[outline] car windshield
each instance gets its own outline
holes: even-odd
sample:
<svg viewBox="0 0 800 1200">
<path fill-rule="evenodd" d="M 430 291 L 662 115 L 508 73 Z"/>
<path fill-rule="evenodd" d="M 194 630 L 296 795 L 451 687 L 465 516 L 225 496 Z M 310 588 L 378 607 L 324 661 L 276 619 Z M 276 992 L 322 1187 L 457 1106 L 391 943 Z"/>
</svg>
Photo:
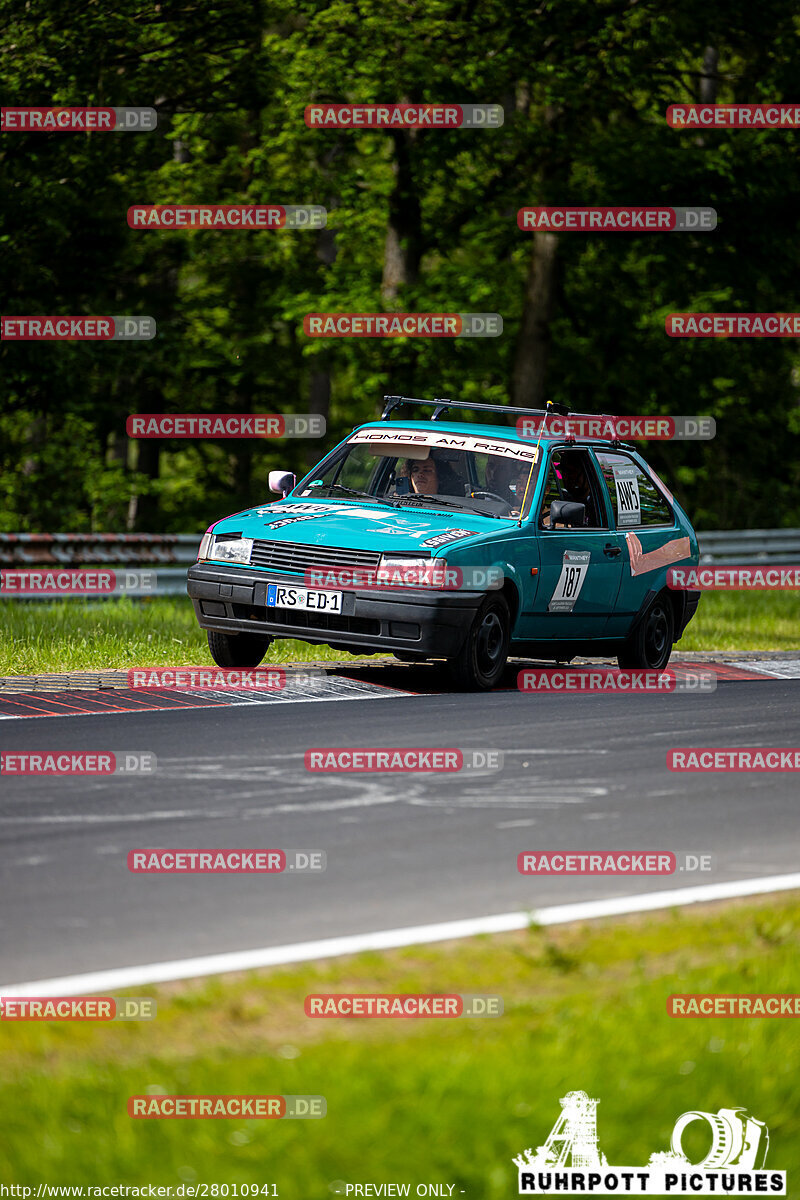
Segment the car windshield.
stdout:
<svg viewBox="0 0 800 1200">
<path fill-rule="evenodd" d="M 352 439 L 322 463 L 322 469 L 307 476 L 293 494 L 301 497 L 324 496 L 357 500 L 370 499 L 404 507 L 440 508 L 447 511 L 466 510 L 497 518 L 518 517 L 525 496 L 525 514 L 530 510 L 538 469 L 533 463 L 533 447 L 523 443 L 413 430 L 404 434 L 393 429 L 391 433 L 376 432 L 372 441 L 369 430 L 357 431 Z"/>
</svg>

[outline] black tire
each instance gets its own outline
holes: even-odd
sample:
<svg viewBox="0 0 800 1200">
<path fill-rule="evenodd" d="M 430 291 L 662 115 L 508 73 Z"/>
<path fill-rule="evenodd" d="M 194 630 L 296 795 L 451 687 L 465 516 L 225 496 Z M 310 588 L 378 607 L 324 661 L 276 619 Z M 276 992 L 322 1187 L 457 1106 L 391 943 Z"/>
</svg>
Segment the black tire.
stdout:
<svg viewBox="0 0 800 1200">
<path fill-rule="evenodd" d="M 674 610 L 669 596 L 663 591 L 653 600 L 640 621 L 631 637 L 627 640 L 617 656 L 619 666 L 623 668 L 642 668 L 660 670 L 666 667 L 672 652 L 675 631 Z"/>
<path fill-rule="evenodd" d="M 242 634 L 232 635 L 208 629 L 207 636 L 210 653 L 214 661 L 218 666 L 226 668 L 255 668 L 262 662 L 273 639 L 272 637 L 252 634 Z"/>
<path fill-rule="evenodd" d="M 456 686 L 463 690 L 476 691 L 486 691 L 495 686 L 501 677 L 507 661 L 510 641 L 510 610 L 503 595 L 486 596 L 478 610 L 459 654 L 447 659 L 448 670 Z"/>
</svg>

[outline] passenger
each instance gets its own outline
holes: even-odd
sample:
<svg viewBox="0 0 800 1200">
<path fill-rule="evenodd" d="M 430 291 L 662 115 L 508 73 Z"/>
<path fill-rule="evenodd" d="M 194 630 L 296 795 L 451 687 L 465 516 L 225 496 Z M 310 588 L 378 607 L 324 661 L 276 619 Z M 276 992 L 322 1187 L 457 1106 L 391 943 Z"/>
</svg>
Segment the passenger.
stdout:
<svg viewBox="0 0 800 1200">
<path fill-rule="evenodd" d="M 577 453 L 565 453 L 553 464 L 558 484 L 559 496 L 553 495 L 553 488 L 549 491 L 550 500 L 559 499 L 584 504 L 585 510 L 583 525 L 595 524 L 593 503 L 589 482 L 581 455 Z M 546 527 L 552 527 L 550 520 L 550 503 L 546 503 L 542 508 L 540 524 Z M 555 527 L 560 528 L 571 527 L 558 522 Z"/>
<path fill-rule="evenodd" d="M 509 461 L 493 456 L 488 457 L 485 472 L 485 488 L 499 496 L 513 507 L 515 497 L 511 489 L 518 466 L 517 461 Z"/>
<path fill-rule="evenodd" d="M 523 505 L 524 499 L 527 509 L 530 504 L 534 489 L 533 480 L 529 485 L 528 481 L 531 474 L 530 464 L 516 465 L 518 472 L 514 481 L 515 487 L 514 499 L 512 503 L 512 515 L 519 516 Z"/>
<path fill-rule="evenodd" d="M 590 512 L 592 506 L 591 490 L 581 454 L 564 454 L 560 463 L 560 470 L 563 493 L 563 499 L 570 501 L 584 504 L 585 510 L 584 525 L 590 524 Z"/>
</svg>

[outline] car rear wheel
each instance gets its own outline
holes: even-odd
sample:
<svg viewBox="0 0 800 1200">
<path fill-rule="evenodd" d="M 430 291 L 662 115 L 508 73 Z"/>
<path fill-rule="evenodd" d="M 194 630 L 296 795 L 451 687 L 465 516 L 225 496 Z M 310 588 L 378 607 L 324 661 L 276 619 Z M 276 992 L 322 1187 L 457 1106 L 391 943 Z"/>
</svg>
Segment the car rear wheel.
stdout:
<svg viewBox="0 0 800 1200">
<path fill-rule="evenodd" d="M 207 636 L 210 653 L 217 666 L 228 668 L 253 668 L 259 666 L 274 638 L 250 634 L 231 635 L 208 629 Z"/>
<path fill-rule="evenodd" d="M 455 684 L 463 690 L 478 691 L 489 690 L 494 687 L 501 677 L 507 661 L 510 639 L 510 613 L 508 605 L 503 596 L 486 596 L 479 608 L 462 647 L 458 654 L 447 660 L 448 669 Z"/>
<path fill-rule="evenodd" d="M 666 666 L 671 655 L 674 641 L 674 613 L 671 601 L 667 595 L 660 593 L 652 602 L 630 638 L 626 642 L 618 657 L 619 666 L 623 668 L 643 668 L 660 670 Z"/>
</svg>

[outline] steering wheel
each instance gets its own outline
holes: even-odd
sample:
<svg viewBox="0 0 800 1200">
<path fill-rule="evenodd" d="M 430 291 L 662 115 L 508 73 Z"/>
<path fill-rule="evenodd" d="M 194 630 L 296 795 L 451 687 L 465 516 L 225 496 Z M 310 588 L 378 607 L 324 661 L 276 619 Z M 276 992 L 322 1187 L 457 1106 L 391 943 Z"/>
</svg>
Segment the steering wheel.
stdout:
<svg viewBox="0 0 800 1200">
<path fill-rule="evenodd" d="M 493 492 L 481 489 L 471 491 L 469 494 L 471 498 L 477 498 L 494 499 L 510 507 L 508 500 Z"/>
</svg>

